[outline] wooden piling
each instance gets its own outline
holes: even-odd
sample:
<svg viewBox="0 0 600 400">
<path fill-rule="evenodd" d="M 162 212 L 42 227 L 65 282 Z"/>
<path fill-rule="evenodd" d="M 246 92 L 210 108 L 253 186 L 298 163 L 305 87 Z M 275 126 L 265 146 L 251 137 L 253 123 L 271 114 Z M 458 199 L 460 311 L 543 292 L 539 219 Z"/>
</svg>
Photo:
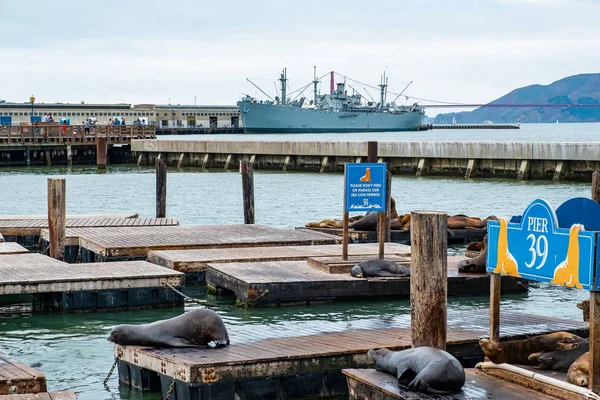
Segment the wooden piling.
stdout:
<svg viewBox="0 0 600 400">
<path fill-rule="evenodd" d="M 489 321 L 490 327 L 490 340 L 493 342 L 499 342 L 500 334 L 500 306 L 501 284 L 501 275 L 493 273 L 490 276 L 490 317 Z"/>
<path fill-rule="evenodd" d="M 99 169 L 105 169 L 107 166 L 107 141 L 106 137 L 96 137 L 96 145 L 97 167 Z"/>
<path fill-rule="evenodd" d="M 597 355 L 600 350 L 600 292 L 594 291 L 590 291 L 590 315 L 589 319 L 590 333 L 589 337 L 590 341 L 590 354 Z M 589 358 L 589 379 L 588 386 L 590 390 L 597 394 L 600 394 L 600 357 L 594 356 Z M 592 186 L 591 193 L 592 199 L 598 203 L 600 203 L 600 171 L 595 171 L 592 175 Z"/>
<path fill-rule="evenodd" d="M 411 338 L 413 347 L 429 346 L 445 350 L 446 345 L 447 319 L 447 214 L 439 212 L 422 211 L 411 213 L 411 271 L 410 288 L 411 310 Z"/>
<path fill-rule="evenodd" d="M 64 260 L 65 241 L 66 233 L 66 182 L 64 178 L 48 178 L 48 219 L 50 246 L 49 251 L 50 256 L 58 260 Z"/>
<path fill-rule="evenodd" d="M 370 163 L 376 163 L 377 161 L 378 146 L 378 142 L 374 141 L 370 141 L 367 143 L 368 151 L 368 158 L 367 162 Z"/>
<path fill-rule="evenodd" d="M 591 196 L 592 200 L 598 203 L 600 203 L 600 173 L 599 171 L 595 171 L 592 175 L 592 191 Z"/>
<path fill-rule="evenodd" d="M 242 176 L 243 205 L 244 209 L 244 224 L 255 224 L 255 212 L 254 195 L 253 172 L 253 168 L 249 163 L 245 161 L 240 161 L 240 169 Z"/>
<path fill-rule="evenodd" d="M 167 168 L 165 162 L 157 158 L 156 163 L 156 218 L 166 218 L 166 202 L 167 198 L 166 194 L 167 186 Z"/>
</svg>

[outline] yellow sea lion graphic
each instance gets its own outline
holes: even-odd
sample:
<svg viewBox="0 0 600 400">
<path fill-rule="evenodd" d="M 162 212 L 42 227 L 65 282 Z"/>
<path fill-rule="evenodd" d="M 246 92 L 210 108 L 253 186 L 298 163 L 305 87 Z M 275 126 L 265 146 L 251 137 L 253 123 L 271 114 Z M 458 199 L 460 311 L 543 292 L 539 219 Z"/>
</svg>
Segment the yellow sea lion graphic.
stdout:
<svg viewBox="0 0 600 400">
<path fill-rule="evenodd" d="M 497 265 L 493 272 L 496 273 L 517 277 L 521 277 L 518 271 L 518 265 L 514 256 L 509 252 L 508 245 L 508 237 L 507 218 L 499 218 L 500 228 L 498 240 L 497 259 Z"/>
<path fill-rule="evenodd" d="M 566 260 L 559 264 L 554 271 L 554 277 L 551 283 L 560 285 L 564 285 L 568 287 L 575 287 L 581 289 L 582 285 L 580 284 L 578 275 L 579 269 L 579 244 L 578 235 L 583 226 L 579 224 L 575 224 L 570 228 L 567 256 Z"/>
<path fill-rule="evenodd" d="M 364 176 L 360 178 L 359 182 L 371 182 L 370 173 L 370 168 L 366 168 L 366 171 Z"/>
</svg>

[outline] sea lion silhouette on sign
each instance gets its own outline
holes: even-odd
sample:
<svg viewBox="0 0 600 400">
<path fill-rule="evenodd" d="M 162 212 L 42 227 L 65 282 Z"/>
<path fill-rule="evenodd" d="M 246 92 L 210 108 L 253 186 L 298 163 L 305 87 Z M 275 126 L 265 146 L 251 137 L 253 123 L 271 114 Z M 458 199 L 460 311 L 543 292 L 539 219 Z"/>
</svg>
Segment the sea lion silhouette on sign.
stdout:
<svg viewBox="0 0 600 400">
<path fill-rule="evenodd" d="M 561 263 L 556 267 L 553 280 L 550 283 L 567 286 L 568 287 L 575 287 L 581 289 L 582 285 L 579 281 L 579 239 L 578 235 L 583 227 L 581 224 L 575 224 L 570 228 L 567 256 L 566 260 Z"/>
<path fill-rule="evenodd" d="M 509 252 L 508 245 L 508 235 L 507 218 L 499 218 L 500 227 L 498 239 L 497 260 L 497 265 L 493 272 L 516 277 L 521 277 L 518 271 L 518 265 L 514 256 Z"/>
<path fill-rule="evenodd" d="M 359 179 L 359 182 L 371 182 L 370 173 L 370 169 L 371 168 L 367 167 L 365 173 L 365 175 Z"/>
</svg>

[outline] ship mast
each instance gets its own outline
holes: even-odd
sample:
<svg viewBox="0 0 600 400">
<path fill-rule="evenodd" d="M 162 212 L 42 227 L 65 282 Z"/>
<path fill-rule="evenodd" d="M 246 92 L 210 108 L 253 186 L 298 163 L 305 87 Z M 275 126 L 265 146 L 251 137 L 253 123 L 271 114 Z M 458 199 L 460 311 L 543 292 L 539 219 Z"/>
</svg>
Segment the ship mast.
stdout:
<svg viewBox="0 0 600 400">
<path fill-rule="evenodd" d="M 286 104 L 286 84 L 287 80 L 286 73 L 287 68 L 284 68 L 280 78 L 281 86 L 281 93 L 282 97 L 281 100 L 281 104 Z"/>
<path fill-rule="evenodd" d="M 378 86 L 381 88 L 380 99 L 381 103 L 380 104 L 380 111 L 383 112 L 385 106 L 386 94 L 387 83 L 387 79 L 385 75 L 385 70 L 382 76 L 381 82 Z"/>
<path fill-rule="evenodd" d="M 317 79 L 316 72 L 316 66 L 314 66 L 314 79 L 312 83 L 313 83 L 314 87 L 314 104 L 316 107 L 317 103 L 317 87 L 319 82 L 321 82 Z"/>
</svg>

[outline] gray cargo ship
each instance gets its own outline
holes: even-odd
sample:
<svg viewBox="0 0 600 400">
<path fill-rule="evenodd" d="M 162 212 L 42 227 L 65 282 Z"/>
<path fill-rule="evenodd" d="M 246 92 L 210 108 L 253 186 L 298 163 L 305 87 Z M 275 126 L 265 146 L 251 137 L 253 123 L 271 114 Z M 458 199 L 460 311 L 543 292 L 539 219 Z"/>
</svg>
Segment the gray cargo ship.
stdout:
<svg viewBox="0 0 600 400">
<path fill-rule="evenodd" d="M 409 131 L 427 129 L 424 123 L 425 114 L 423 109 L 416 104 L 409 106 L 397 106 L 394 101 L 386 104 L 387 86 L 387 78 L 383 77 L 380 86 L 380 99 L 378 103 L 364 99 L 360 93 L 348 94 L 345 83 L 337 83 L 337 87 L 333 91 L 333 72 L 332 76 L 332 89 L 330 94 L 318 95 L 318 88 L 319 80 L 315 77 L 313 81 L 314 89 L 314 98 L 309 103 L 303 96 L 298 100 L 291 100 L 286 97 L 287 76 L 284 68 L 279 80 L 281 84 L 281 99 L 277 95 L 274 100 L 258 101 L 246 95 L 242 100 L 237 103 L 246 133 L 299 133 Z M 262 92 L 268 96 L 264 91 L 257 87 Z"/>
</svg>

